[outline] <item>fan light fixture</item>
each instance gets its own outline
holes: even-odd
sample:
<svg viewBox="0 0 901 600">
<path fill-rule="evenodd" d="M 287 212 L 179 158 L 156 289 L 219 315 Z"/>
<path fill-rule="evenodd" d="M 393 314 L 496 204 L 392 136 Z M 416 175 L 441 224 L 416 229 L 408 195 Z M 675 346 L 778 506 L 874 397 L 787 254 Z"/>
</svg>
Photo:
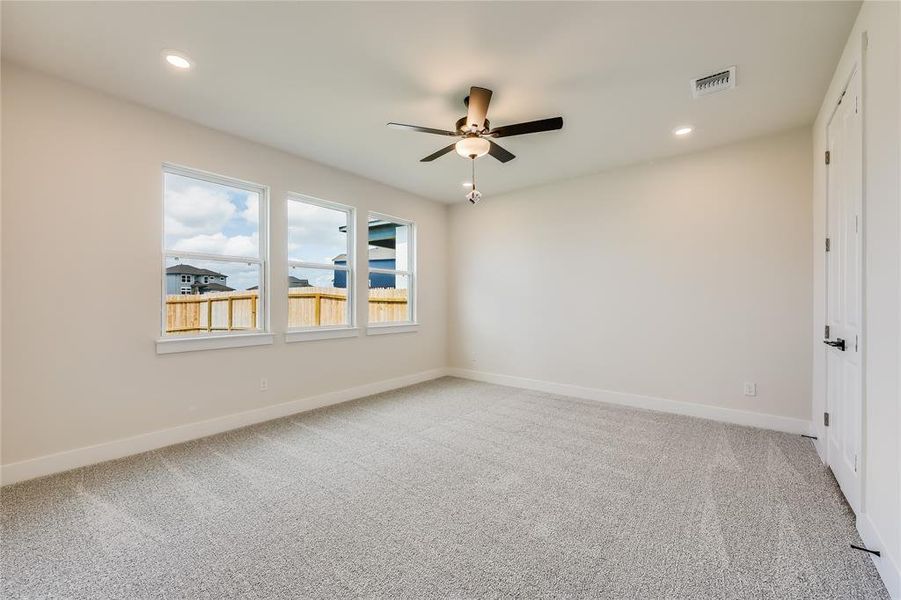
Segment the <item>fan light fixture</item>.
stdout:
<svg viewBox="0 0 901 600">
<path fill-rule="evenodd" d="M 484 138 L 478 137 L 466 137 L 457 142 L 455 145 L 456 152 L 461 156 L 467 158 L 476 157 L 480 157 L 488 153 L 490 149 L 490 142 Z"/>
</svg>

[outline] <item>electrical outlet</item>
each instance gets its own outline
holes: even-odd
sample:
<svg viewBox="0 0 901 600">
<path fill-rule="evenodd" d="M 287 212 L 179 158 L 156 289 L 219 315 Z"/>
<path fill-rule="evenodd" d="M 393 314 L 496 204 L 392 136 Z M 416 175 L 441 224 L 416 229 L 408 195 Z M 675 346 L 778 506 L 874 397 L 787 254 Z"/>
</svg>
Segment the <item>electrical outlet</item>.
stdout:
<svg viewBox="0 0 901 600">
<path fill-rule="evenodd" d="M 267 391 L 268 389 L 268 379 L 266 378 L 261 378 L 260 381 L 259 387 L 260 391 Z"/>
<path fill-rule="evenodd" d="M 757 387 L 756 383 L 750 382 L 745 382 L 743 390 L 745 396 L 750 396 L 752 397 L 757 395 Z"/>
</svg>

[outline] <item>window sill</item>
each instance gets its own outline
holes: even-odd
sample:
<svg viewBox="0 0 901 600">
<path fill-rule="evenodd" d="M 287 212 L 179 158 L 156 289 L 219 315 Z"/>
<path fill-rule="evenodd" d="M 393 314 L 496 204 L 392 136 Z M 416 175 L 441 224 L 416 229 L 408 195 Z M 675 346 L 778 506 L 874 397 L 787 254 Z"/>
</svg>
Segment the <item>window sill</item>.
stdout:
<svg viewBox="0 0 901 600">
<path fill-rule="evenodd" d="M 378 335 L 400 333 L 414 333 L 418 331 L 419 325 L 418 323 L 408 323 L 402 323 L 378 325 L 369 326 L 366 331 L 367 335 Z"/>
<path fill-rule="evenodd" d="M 343 327 L 341 328 L 328 328 L 288 331 L 285 335 L 285 341 L 288 343 L 341 338 L 357 337 L 360 332 L 360 328 L 350 327 Z"/>
<path fill-rule="evenodd" d="M 217 349 L 245 347 L 267 345 L 273 345 L 274 335 L 270 333 L 254 333 L 250 334 L 237 334 L 213 336 L 202 336 L 179 338 L 161 338 L 156 341 L 156 354 L 166 354 Z"/>
</svg>

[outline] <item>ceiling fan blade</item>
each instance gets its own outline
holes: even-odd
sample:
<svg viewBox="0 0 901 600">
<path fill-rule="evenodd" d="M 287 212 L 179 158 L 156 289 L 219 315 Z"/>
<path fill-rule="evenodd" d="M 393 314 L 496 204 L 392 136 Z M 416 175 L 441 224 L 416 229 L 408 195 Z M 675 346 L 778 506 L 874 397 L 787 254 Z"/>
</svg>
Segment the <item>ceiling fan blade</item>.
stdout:
<svg viewBox="0 0 901 600">
<path fill-rule="evenodd" d="M 490 146 L 488 154 L 503 163 L 508 162 L 516 157 L 516 156 L 500 146 L 489 140 L 488 139 Z"/>
<path fill-rule="evenodd" d="M 420 162 L 430 162 L 450 152 L 455 149 L 456 142 L 449 145 L 422 159 Z"/>
<path fill-rule="evenodd" d="M 498 127 L 490 131 L 487 135 L 497 138 L 528 134 L 561 129 L 563 126 L 563 117 L 555 117 L 546 119 Z"/>
<path fill-rule="evenodd" d="M 450 131 L 412 125 L 391 122 L 386 125 L 392 128 L 399 129 L 409 130 L 426 133 L 439 135 L 452 136 L 456 137 L 460 134 Z"/>
<path fill-rule="evenodd" d="M 467 127 L 476 126 L 478 131 L 484 130 L 484 125 L 486 118 L 488 109 L 492 94 L 492 91 L 484 88 L 472 86 L 468 98 Z"/>
</svg>

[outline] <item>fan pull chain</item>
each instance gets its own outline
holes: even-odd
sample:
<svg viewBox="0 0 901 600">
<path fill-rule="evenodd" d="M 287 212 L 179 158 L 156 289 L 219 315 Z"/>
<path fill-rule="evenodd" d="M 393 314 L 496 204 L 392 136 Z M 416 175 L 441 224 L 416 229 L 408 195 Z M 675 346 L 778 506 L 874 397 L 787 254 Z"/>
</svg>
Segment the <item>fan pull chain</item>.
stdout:
<svg viewBox="0 0 901 600">
<path fill-rule="evenodd" d="M 472 166 L 472 171 L 471 188 L 470 192 L 466 196 L 470 203 L 474 205 L 480 201 L 481 197 L 481 192 L 478 191 L 476 186 L 475 171 L 475 162 L 476 156 L 471 156 Z"/>
</svg>

